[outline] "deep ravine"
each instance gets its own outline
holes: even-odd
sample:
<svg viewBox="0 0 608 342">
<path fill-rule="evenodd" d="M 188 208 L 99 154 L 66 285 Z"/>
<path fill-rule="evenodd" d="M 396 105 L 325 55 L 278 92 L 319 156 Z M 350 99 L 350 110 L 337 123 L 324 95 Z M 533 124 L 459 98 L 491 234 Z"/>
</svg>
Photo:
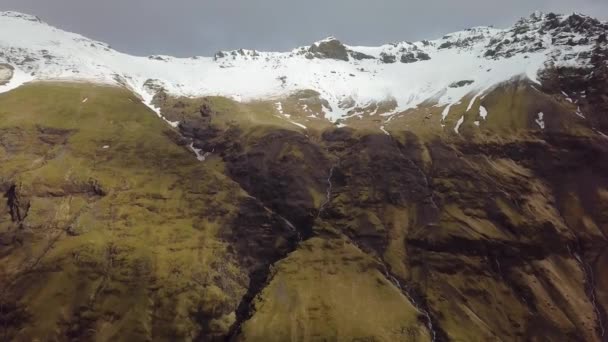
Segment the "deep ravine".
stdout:
<svg viewBox="0 0 608 342">
<path fill-rule="evenodd" d="M 317 213 L 316 218 L 318 219 L 321 215 L 325 209 L 326 206 L 331 202 L 331 198 L 333 189 L 332 179 L 334 171 L 336 167 L 339 163 L 339 161 L 335 164 L 331 166 L 327 180 L 326 197 L 325 201 L 321 204 Z"/>
<path fill-rule="evenodd" d="M 418 312 L 423 315 L 426 319 L 426 325 L 429 332 L 431 336 L 431 341 L 434 342 L 438 341 L 437 336 L 438 335 L 435 329 L 435 325 L 433 324 L 433 320 L 430 315 L 428 310 L 424 309 L 414 298 L 410 293 L 407 286 L 402 285 L 400 281 L 386 269 L 385 272 L 385 277 L 395 285 L 406 297 Z"/>
<path fill-rule="evenodd" d="M 591 265 L 581 256 L 580 246 L 575 247 L 574 249 L 569 246 L 568 245 L 568 249 L 572 257 L 579 265 L 584 277 L 585 281 L 585 289 L 586 293 L 595 313 L 598 326 L 598 332 L 602 340 L 606 340 L 605 324 L 604 326 L 605 319 L 602 311 L 599 306 L 597 302 L 596 293 L 596 286 L 595 279 Z M 576 242 L 580 244 L 580 240 Z"/>
<path fill-rule="evenodd" d="M 303 240 L 301 233 L 292 223 L 281 215 L 273 211 L 264 205 L 265 210 L 277 216 L 290 230 L 294 232 L 295 240 L 290 242 L 291 248 L 273 262 L 269 263 L 249 274 L 249 283 L 247 291 L 238 304 L 236 311 L 236 320 L 231 327 L 225 339 L 227 341 L 237 341 L 242 329 L 242 325 L 252 317 L 255 312 L 253 304 L 255 299 L 272 280 L 271 270 L 273 265 L 287 257 L 291 253 L 296 250 Z M 203 341 L 203 336 L 199 336 L 194 340 Z"/>
<path fill-rule="evenodd" d="M 437 342 L 445 340 L 440 336 L 443 336 L 443 332 L 437 330 L 436 326 L 437 325 L 433 323 L 433 319 L 430 314 L 428 309 L 425 309 L 415 298 L 411 293 L 411 291 L 407 285 L 403 285 L 401 281 L 391 272 L 389 267 L 381 260 L 379 260 L 384 269 L 383 272 L 385 277 L 404 295 L 416 310 L 417 312 L 425 317 L 425 323 L 431 337 L 431 342 Z M 351 243 L 353 243 L 356 247 L 362 251 L 365 251 L 357 242 L 350 238 Z"/>
</svg>

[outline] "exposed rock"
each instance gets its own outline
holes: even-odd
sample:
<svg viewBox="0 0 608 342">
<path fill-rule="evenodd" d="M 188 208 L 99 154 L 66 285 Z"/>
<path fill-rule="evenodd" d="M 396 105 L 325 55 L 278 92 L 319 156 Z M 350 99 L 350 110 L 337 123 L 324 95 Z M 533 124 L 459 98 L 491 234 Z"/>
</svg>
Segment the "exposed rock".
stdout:
<svg viewBox="0 0 608 342">
<path fill-rule="evenodd" d="M 411 53 L 406 53 L 401 56 L 400 61 L 403 63 L 413 63 L 418 61 L 418 60 L 414 54 L 415 53 L 409 52 Z"/>
<path fill-rule="evenodd" d="M 417 58 L 420 60 L 424 61 L 426 60 L 430 60 L 431 58 L 428 54 L 421 51 L 419 52 L 417 52 L 416 57 Z"/>
<path fill-rule="evenodd" d="M 144 89 L 148 91 L 149 93 L 154 95 L 160 92 L 165 90 L 165 88 L 162 81 L 155 79 L 149 79 L 145 81 L 143 85 Z"/>
<path fill-rule="evenodd" d="M 308 50 L 314 57 L 319 58 L 335 59 L 340 60 L 347 61 L 349 60 L 347 48 L 338 40 L 334 38 L 326 40 L 313 44 Z"/>
<path fill-rule="evenodd" d="M 0 85 L 4 85 L 8 83 L 12 78 L 13 77 L 14 69 L 11 65 L 7 64 L 0 64 Z"/>
<path fill-rule="evenodd" d="M 437 48 L 441 49 L 445 49 L 450 48 L 455 45 L 454 44 L 453 42 L 448 41 L 443 43 Z"/>
<path fill-rule="evenodd" d="M 387 64 L 391 64 L 396 62 L 396 56 L 391 54 L 389 54 L 382 52 L 380 56 L 382 62 Z"/>
<path fill-rule="evenodd" d="M 359 52 L 350 50 L 349 53 L 352 58 L 356 60 L 373 59 L 375 59 L 375 57 Z"/>
<path fill-rule="evenodd" d="M 12 184 L 9 188 L 5 195 L 6 201 L 10 214 L 11 218 L 14 223 L 20 224 L 27 216 L 30 206 L 30 201 L 23 197 L 22 188 L 20 185 Z"/>
<path fill-rule="evenodd" d="M 220 51 L 219 51 L 214 54 L 214 60 L 216 61 L 225 57 L 226 57 L 226 54 L 224 52 Z"/>
<path fill-rule="evenodd" d="M 449 87 L 452 88 L 458 88 L 466 86 L 474 83 L 474 81 L 472 80 L 461 80 L 463 81 L 458 81 L 450 84 Z"/>
<path fill-rule="evenodd" d="M 152 60 L 163 61 L 167 61 L 167 58 L 163 56 L 155 55 L 151 55 L 153 56 L 148 56 L 148 59 Z"/>
</svg>

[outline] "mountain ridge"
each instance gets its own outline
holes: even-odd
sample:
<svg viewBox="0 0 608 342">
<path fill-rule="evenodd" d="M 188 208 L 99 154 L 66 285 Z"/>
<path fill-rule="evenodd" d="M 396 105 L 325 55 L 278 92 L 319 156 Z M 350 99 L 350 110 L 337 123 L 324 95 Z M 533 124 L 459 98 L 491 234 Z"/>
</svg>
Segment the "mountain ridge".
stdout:
<svg viewBox="0 0 608 342">
<path fill-rule="evenodd" d="M 3 33 L 0 37 L 0 62 L 7 63 L 39 80 L 81 80 L 126 86 L 136 93 L 150 106 L 152 99 L 161 88 L 170 95 L 192 97 L 208 95 L 226 96 L 242 101 L 285 97 L 299 90 L 315 90 L 327 104 L 323 111 L 328 120 L 335 122 L 372 103 L 394 100 L 397 105 L 385 116 L 416 107 L 425 102 L 432 101 L 439 106 L 451 105 L 471 93 L 481 93 L 516 76 L 523 75 L 537 83 L 538 73 L 549 65 L 590 67 L 589 56 L 596 45 L 605 46 L 601 33 L 608 25 L 591 18 L 575 14 L 568 16 L 536 13 L 506 29 L 479 27 L 451 33 L 433 41 L 403 42 L 375 47 L 347 46 L 332 37 L 286 52 L 264 52 L 249 50 L 220 51 L 213 57 L 177 58 L 159 55 L 144 57 L 130 56 L 113 50 L 106 44 L 53 28 L 36 17 L 14 12 L 4 12 L 0 17 Z M 464 80 L 473 81 L 460 87 L 449 86 Z M 20 32 L 20 41 L 12 41 L 12 32 Z M 255 78 L 256 87 L 250 86 Z M 155 88 L 146 87 L 154 82 Z"/>
</svg>

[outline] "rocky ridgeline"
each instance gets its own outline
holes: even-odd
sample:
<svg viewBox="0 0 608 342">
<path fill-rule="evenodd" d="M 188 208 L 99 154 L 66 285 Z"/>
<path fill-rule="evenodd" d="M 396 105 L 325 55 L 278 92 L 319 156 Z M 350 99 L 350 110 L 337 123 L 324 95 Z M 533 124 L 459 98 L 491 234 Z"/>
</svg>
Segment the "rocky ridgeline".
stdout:
<svg viewBox="0 0 608 342">
<path fill-rule="evenodd" d="M 288 54 L 271 54 L 250 50 L 221 51 L 215 54 L 214 60 L 236 59 L 255 60 L 261 58 L 304 56 L 308 59 L 329 59 L 353 62 L 364 60 L 376 60 L 380 63 L 389 64 L 400 62 L 409 63 L 430 60 L 433 54 L 441 50 L 452 49 L 468 50 L 479 49 L 483 57 L 491 59 L 509 58 L 519 54 L 532 53 L 547 50 L 553 47 L 561 47 L 553 55 L 554 59 L 570 60 L 574 59 L 588 61 L 591 55 L 590 51 L 579 51 L 574 47 L 581 46 L 606 45 L 607 39 L 608 24 L 587 16 L 576 14 L 567 16 L 550 13 L 534 13 L 530 17 L 520 19 L 513 27 L 503 30 L 490 27 L 477 27 L 450 34 L 434 41 L 404 42 L 387 44 L 380 47 L 377 55 L 362 52 L 353 47 L 349 47 L 333 36 L 315 43 L 308 47 L 301 47 Z"/>
<path fill-rule="evenodd" d="M 29 21 L 40 23 L 43 23 L 41 19 L 39 17 L 22 13 L 11 11 L 6 11 L 4 12 L 0 12 L 0 17 L 5 17 L 16 18 L 24 20 Z"/>
</svg>

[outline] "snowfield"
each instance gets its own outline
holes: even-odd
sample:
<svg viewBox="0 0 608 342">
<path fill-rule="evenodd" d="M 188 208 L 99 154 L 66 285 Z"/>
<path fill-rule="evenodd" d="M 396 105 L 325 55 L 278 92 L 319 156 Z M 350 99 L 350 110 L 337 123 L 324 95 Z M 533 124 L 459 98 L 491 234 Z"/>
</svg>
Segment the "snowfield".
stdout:
<svg viewBox="0 0 608 342">
<path fill-rule="evenodd" d="M 466 95 L 474 96 L 473 101 L 498 84 L 514 77 L 526 77 L 536 82 L 538 72 L 548 63 L 586 65 L 585 53 L 593 49 L 594 41 L 572 46 L 555 42 L 554 36 L 539 29 L 548 20 L 544 14 L 536 14 L 511 28 L 503 29 L 480 27 L 450 34 L 438 40 L 411 43 L 404 42 L 376 47 L 344 46 L 351 55 L 348 61 L 328 58 L 310 58 L 306 53 L 308 48 L 297 48 L 290 52 L 264 52 L 241 50 L 218 53 L 215 57 L 176 58 L 168 56 L 137 57 L 115 51 L 106 44 L 55 28 L 31 16 L 14 12 L 0 12 L 0 63 L 7 63 L 15 67 L 15 75 L 8 85 L 0 86 L 0 92 L 10 90 L 26 82 L 37 80 L 87 81 L 126 86 L 139 95 L 143 101 L 160 116 L 158 109 L 151 105 L 153 97 L 160 88 L 173 95 L 193 97 L 208 95 L 220 95 L 243 101 L 258 99 L 279 99 L 297 90 L 310 89 L 317 91 L 330 105 L 325 114 L 326 118 L 335 121 L 345 116 L 350 109 L 393 98 L 397 103 L 396 113 L 430 101 L 438 106 L 446 106 L 445 117 L 449 111 L 449 106 L 461 101 Z M 508 56 L 488 57 L 489 46 L 512 46 L 521 52 Z M 522 25 L 529 27 L 524 39 L 515 42 L 512 33 Z M 403 62 L 408 53 L 428 55 L 429 59 Z M 396 57 L 395 63 L 383 61 L 383 55 Z M 367 55 L 366 59 L 353 59 L 354 52 Z M 329 38 L 314 45 L 330 42 L 334 39 Z M 531 49 L 535 44 L 541 44 L 543 48 Z M 577 33 L 568 39 L 578 39 Z M 561 22 L 567 18 L 559 16 Z"/>
</svg>

